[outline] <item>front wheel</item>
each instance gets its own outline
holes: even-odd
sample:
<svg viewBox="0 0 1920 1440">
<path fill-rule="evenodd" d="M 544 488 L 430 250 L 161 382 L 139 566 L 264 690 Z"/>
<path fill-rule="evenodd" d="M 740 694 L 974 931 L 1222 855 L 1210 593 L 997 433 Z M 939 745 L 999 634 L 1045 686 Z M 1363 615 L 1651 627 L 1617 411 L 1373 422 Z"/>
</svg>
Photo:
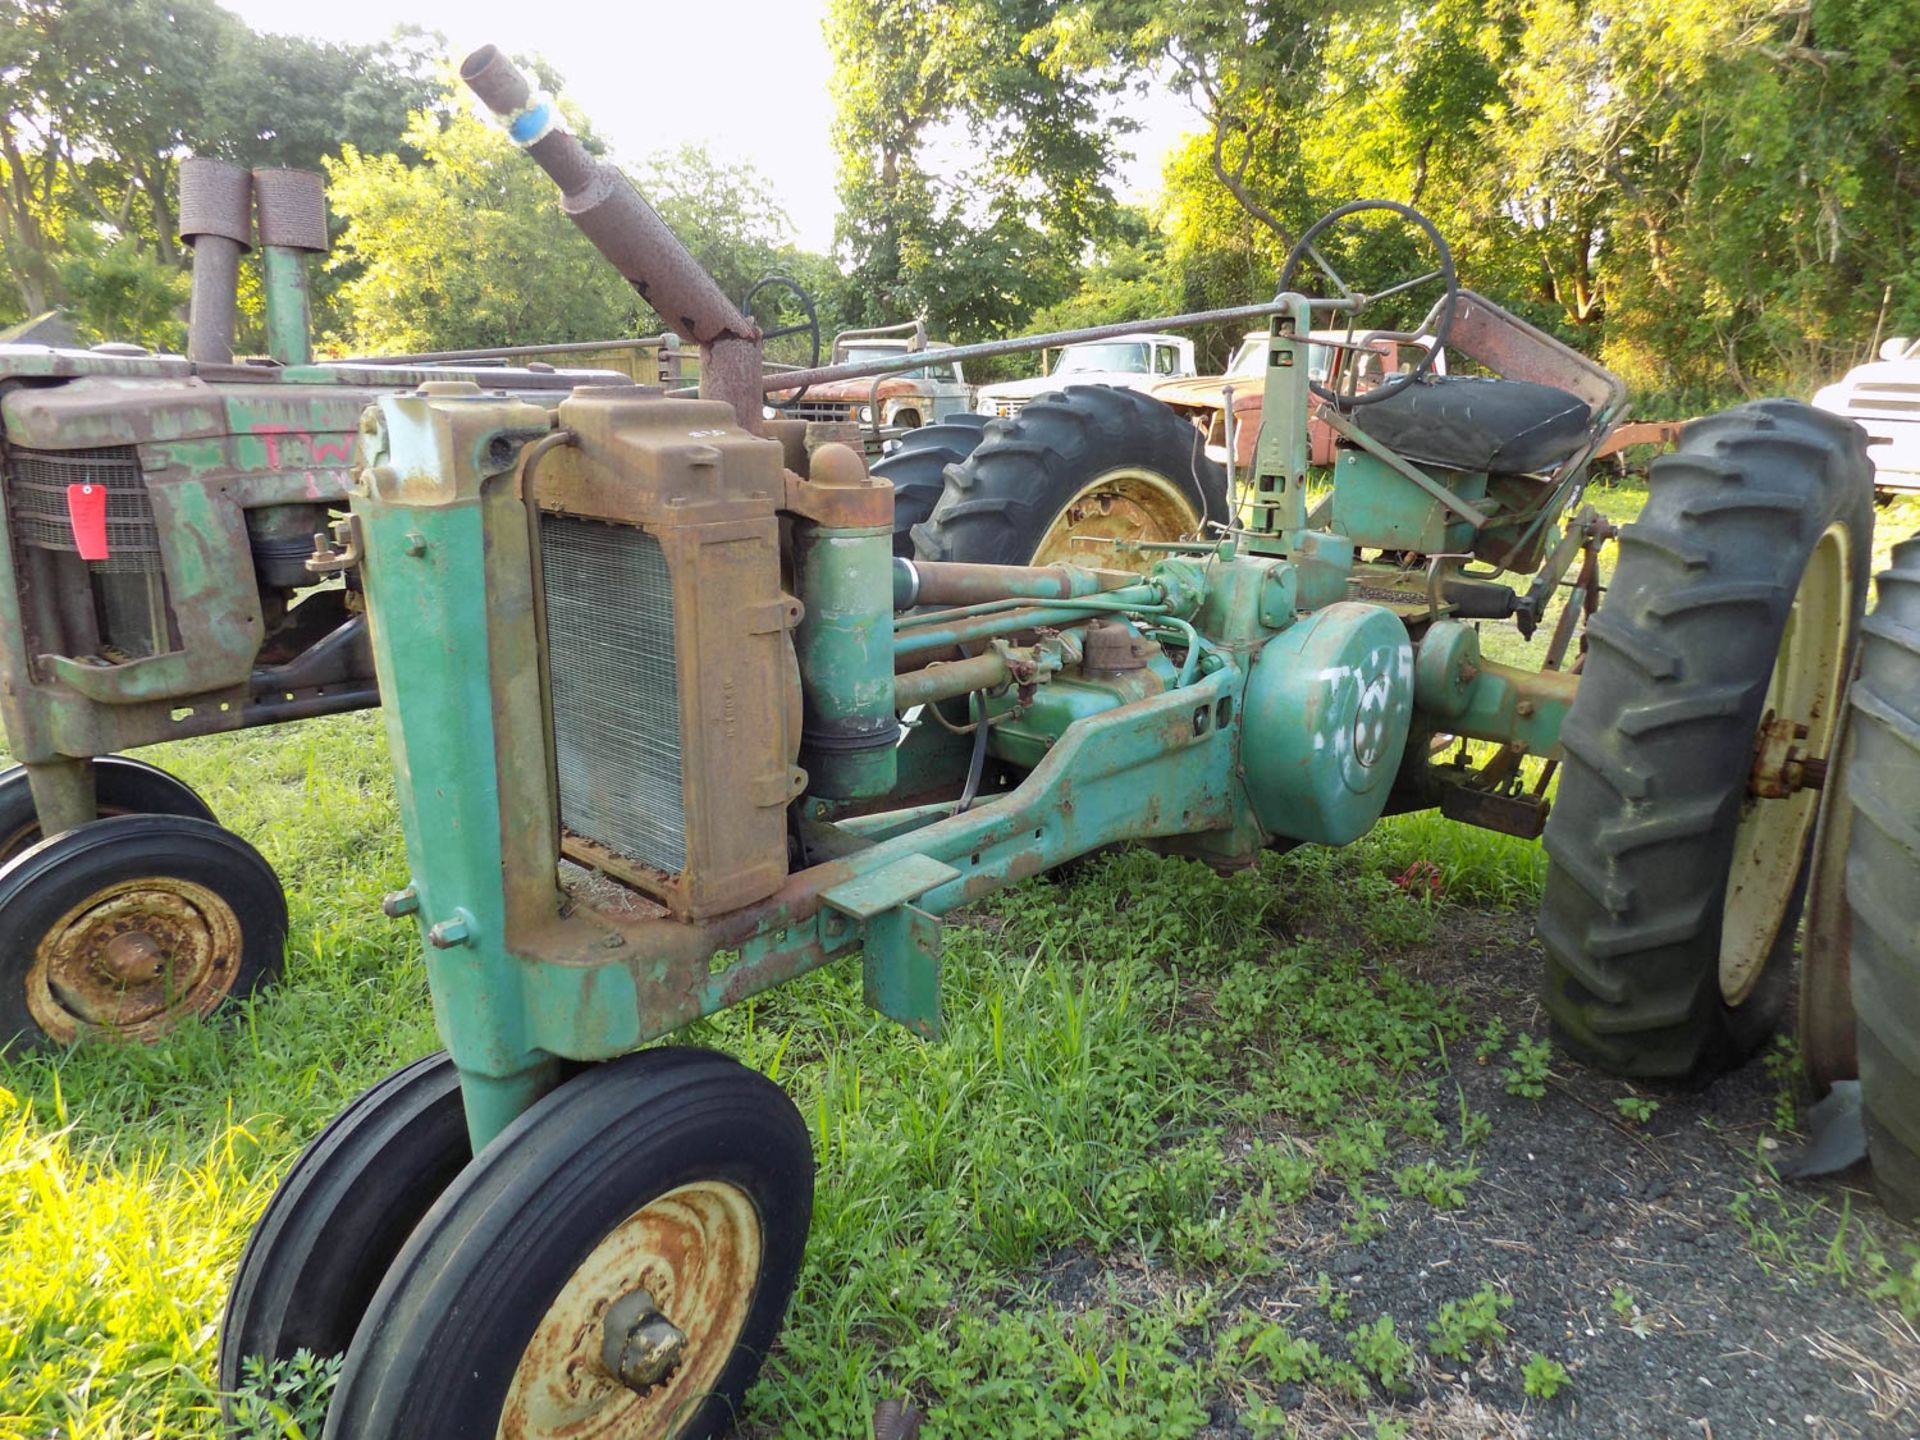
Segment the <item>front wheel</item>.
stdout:
<svg viewBox="0 0 1920 1440">
<path fill-rule="evenodd" d="M 218 1377 L 230 1424 L 232 1398 L 245 1382 L 250 1358 L 270 1367 L 291 1360 L 301 1348 L 320 1358 L 344 1355 L 378 1285 L 413 1228 L 472 1156 L 456 1071 L 445 1051 L 415 1061 L 357 1097 L 297 1158 L 251 1233 L 231 1289 L 219 1336 Z"/>
<path fill-rule="evenodd" d="M 339 1379 L 324 1434 L 338 1440 L 446 1440 L 499 1436 L 512 1440 L 692 1440 L 725 1432 L 775 1337 L 799 1272 L 812 1208 L 813 1166 L 807 1126 L 783 1091 L 764 1077 L 713 1051 L 656 1048 L 587 1069 L 542 1099 L 498 1136 L 453 1182 L 398 1255 L 367 1311 Z"/>
<path fill-rule="evenodd" d="M 0 1045 L 71 1044 L 85 1035 L 151 1043 L 191 1015 L 202 1015 L 271 981 L 283 964 L 288 918 L 284 895 L 272 868 L 249 843 L 205 819 L 164 815 L 133 815 L 97 820 L 44 840 L 0 869 Z"/>
<path fill-rule="evenodd" d="M 1645 510 L 1621 532 L 1619 562 L 1604 602 L 1587 630 L 1591 650 L 1562 737 L 1565 765 L 1545 838 L 1550 864 L 1538 924 L 1547 964 L 1545 1001 L 1562 1044 L 1579 1058 L 1617 1073 L 1650 1078 L 1703 1078 L 1741 1063 L 1771 1036 L 1785 1012 L 1821 774 L 1838 738 L 1842 696 L 1867 588 L 1872 525 L 1871 469 L 1859 427 L 1795 402 L 1767 400 L 1691 424 L 1678 451 L 1653 461 Z"/>
<path fill-rule="evenodd" d="M 92 759 L 97 818 L 136 814 L 164 814 L 213 821 L 217 818 L 203 799 L 188 784 L 156 766 L 126 756 L 108 755 Z M 31 791 L 27 767 L 14 766 L 0 772 L 0 865 L 6 864 L 45 838 Z"/>
</svg>

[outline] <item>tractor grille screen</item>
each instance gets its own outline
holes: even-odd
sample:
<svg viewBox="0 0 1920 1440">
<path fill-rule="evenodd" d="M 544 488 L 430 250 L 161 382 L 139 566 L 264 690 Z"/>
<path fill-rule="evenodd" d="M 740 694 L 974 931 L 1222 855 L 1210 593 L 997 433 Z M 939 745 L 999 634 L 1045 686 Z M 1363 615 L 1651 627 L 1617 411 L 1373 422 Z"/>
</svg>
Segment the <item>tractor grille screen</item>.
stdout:
<svg viewBox="0 0 1920 1440">
<path fill-rule="evenodd" d="M 107 532 L 109 559 L 89 563 L 94 574 L 158 572 L 161 568 L 154 512 L 133 447 L 106 447 L 92 450 L 50 451 L 15 448 L 9 452 L 7 494 L 15 533 L 20 543 L 42 549 L 77 552 L 70 522 L 67 493 L 69 485 L 92 483 L 107 490 Z"/>
<path fill-rule="evenodd" d="M 546 513 L 539 524 L 561 820 L 567 830 L 669 874 L 685 868 L 686 845 L 674 608 L 666 559 L 657 541 L 636 528 Z"/>
</svg>

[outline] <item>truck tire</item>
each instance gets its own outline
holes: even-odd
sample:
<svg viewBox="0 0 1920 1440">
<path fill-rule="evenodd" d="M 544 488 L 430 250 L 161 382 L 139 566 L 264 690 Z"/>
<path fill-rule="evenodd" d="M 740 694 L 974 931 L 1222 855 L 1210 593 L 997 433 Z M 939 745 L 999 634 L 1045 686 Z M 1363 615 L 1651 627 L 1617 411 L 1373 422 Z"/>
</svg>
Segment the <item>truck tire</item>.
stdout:
<svg viewBox="0 0 1920 1440">
<path fill-rule="evenodd" d="M 986 416 L 960 413 L 939 424 L 918 428 L 901 437 L 893 450 L 870 468 L 873 475 L 889 479 L 894 487 L 894 555 L 914 559 L 912 528 L 926 520 L 944 492 L 946 466 L 963 462 L 983 438 Z"/>
<path fill-rule="evenodd" d="M 928 518 L 911 530 L 920 559 L 993 564 L 1075 563 L 1090 567 L 1143 569 L 1141 556 L 1073 540 L 1075 534 L 1113 540 L 1169 541 L 1200 533 L 1205 522 L 1229 520 L 1224 469 L 1205 457 L 1200 432 L 1164 403 L 1137 391 L 1101 386 L 1071 386 L 1032 400 L 1016 417 L 989 422 L 984 438 L 966 459 L 945 471 L 945 489 Z"/>
<path fill-rule="evenodd" d="M 1747 1060 L 1776 1030 L 1789 998 L 1794 937 L 1807 887 L 1807 861 L 1819 792 L 1808 787 L 1776 800 L 1755 798 L 1756 744 L 1769 717 L 1807 723 L 1806 755 L 1828 757 L 1869 577 L 1873 477 L 1860 428 L 1796 402 L 1764 400 L 1692 424 L 1676 452 L 1652 462 L 1649 499 L 1638 521 L 1624 527 L 1614 579 L 1587 632 L 1590 645 L 1577 697 L 1562 732 L 1565 767 L 1544 839 L 1550 862 L 1537 927 L 1545 955 L 1545 1002 L 1560 1043 L 1579 1059 L 1622 1075 L 1700 1080 Z"/>
<path fill-rule="evenodd" d="M 1851 976 L 1863 1107 L 1876 1187 L 1889 1211 L 1907 1223 L 1920 1223 L 1920 536 L 1896 546 L 1891 567 L 1878 578 L 1878 603 L 1863 627 L 1859 673 L 1852 690 L 1852 752 L 1847 795 L 1853 818 L 1846 867 L 1846 891 L 1852 918 Z"/>
</svg>

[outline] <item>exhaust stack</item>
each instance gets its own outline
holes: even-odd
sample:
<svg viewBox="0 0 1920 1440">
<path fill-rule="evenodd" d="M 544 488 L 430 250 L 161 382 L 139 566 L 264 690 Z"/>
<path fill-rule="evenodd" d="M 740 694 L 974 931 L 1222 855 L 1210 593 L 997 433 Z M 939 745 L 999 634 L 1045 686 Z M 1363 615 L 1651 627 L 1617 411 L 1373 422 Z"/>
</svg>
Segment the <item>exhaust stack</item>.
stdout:
<svg viewBox="0 0 1920 1440">
<path fill-rule="evenodd" d="M 258 208 L 258 229 L 264 257 L 267 349 L 271 358 L 282 365 L 311 364 L 311 330 L 306 255 L 324 253 L 328 247 L 324 182 L 318 172 L 297 169 L 265 168 L 252 171 L 253 188 Z"/>
<path fill-rule="evenodd" d="M 196 362 L 224 365 L 232 362 L 240 255 L 251 247 L 252 176 L 246 168 L 210 157 L 188 157 L 179 164 L 179 238 L 194 250 L 187 353 Z"/>
<path fill-rule="evenodd" d="M 488 108 L 505 121 L 509 134 L 561 188 L 563 210 L 650 305 L 674 327 L 703 348 L 699 395 L 729 402 L 740 427 L 758 435 L 762 430 L 763 385 L 759 328 L 731 302 L 626 177 L 610 162 L 593 157 L 565 130 L 553 101 L 535 94 L 523 72 L 491 44 L 473 52 L 461 65 L 461 77 Z"/>
</svg>

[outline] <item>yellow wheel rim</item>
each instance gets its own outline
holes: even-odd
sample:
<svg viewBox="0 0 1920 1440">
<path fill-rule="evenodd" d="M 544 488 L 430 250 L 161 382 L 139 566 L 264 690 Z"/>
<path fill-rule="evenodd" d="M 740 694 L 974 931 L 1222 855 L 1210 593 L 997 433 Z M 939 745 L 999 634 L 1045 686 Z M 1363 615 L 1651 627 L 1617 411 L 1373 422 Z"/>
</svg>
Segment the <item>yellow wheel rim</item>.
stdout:
<svg viewBox="0 0 1920 1440">
<path fill-rule="evenodd" d="M 1804 755 L 1823 759 L 1831 754 L 1838 727 L 1852 610 L 1853 579 L 1847 526 L 1836 521 L 1818 539 L 1797 589 L 1768 687 L 1764 722 L 1805 725 L 1806 735 L 1795 742 Z M 1749 794 L 1742 802 L 1722 922 L 1719 976 L 1722 996 L 1729 1005 L 1740 1005 L 1752 992 L 1776 944 L 1797 881 L 1818 810 L 1819 790 L 1808 788 L 1775 800 Z"/>
<path fill-rule="evenodd" d="M 57 1043 L 70 1044 L 85 1032 L 148 1043 L 169 1031 L 185 1016 L 210 1012 L 230 993 L 240 967 L 243 929 L 231 905 L 210 889 L 176 877 L 134 878 L 102 887 L 63 914 L 38 941 L 26 981 L 27 1007 L 42 1030 Z"/>
<path fill-rule="evenodd" d="M 1104 473 L 1082 487 L 1055 514 L 1040 538 L 1030 563 L 1037 565 L 1067 563 L 1087 568 L 1142 570 L 1155 558 L 1117 549 L 1118 542 L 1166 542 L 1198 534 L 1203 520 L 1181 489 L 1163 476 L 1142 469 L 1122 468 Z M 1224 522 L 1227 515 L 1211 517 Z"/>
<path fill-rule="evenodd" d="M 720 1377 L 743 1329 L 761 1270 L 763 1235 L 758 1213 L 747 1193 L 728 1183 L 705 1181 L 679 1187 L 640 1208 L 606 1235 L 569 1278 L 540 1321 L 514 1373 L 497 1434 L 499 1440 L 628 1440 L 632 1437 L 671 1437 L 694 1413 Z M 687 1339 L 678 1364 L 661 1382 L 639 1393 L 608 1372 L 602 1358 L 604 1316 L 617 1300 L 643 1288 Z"/>
</svg>

